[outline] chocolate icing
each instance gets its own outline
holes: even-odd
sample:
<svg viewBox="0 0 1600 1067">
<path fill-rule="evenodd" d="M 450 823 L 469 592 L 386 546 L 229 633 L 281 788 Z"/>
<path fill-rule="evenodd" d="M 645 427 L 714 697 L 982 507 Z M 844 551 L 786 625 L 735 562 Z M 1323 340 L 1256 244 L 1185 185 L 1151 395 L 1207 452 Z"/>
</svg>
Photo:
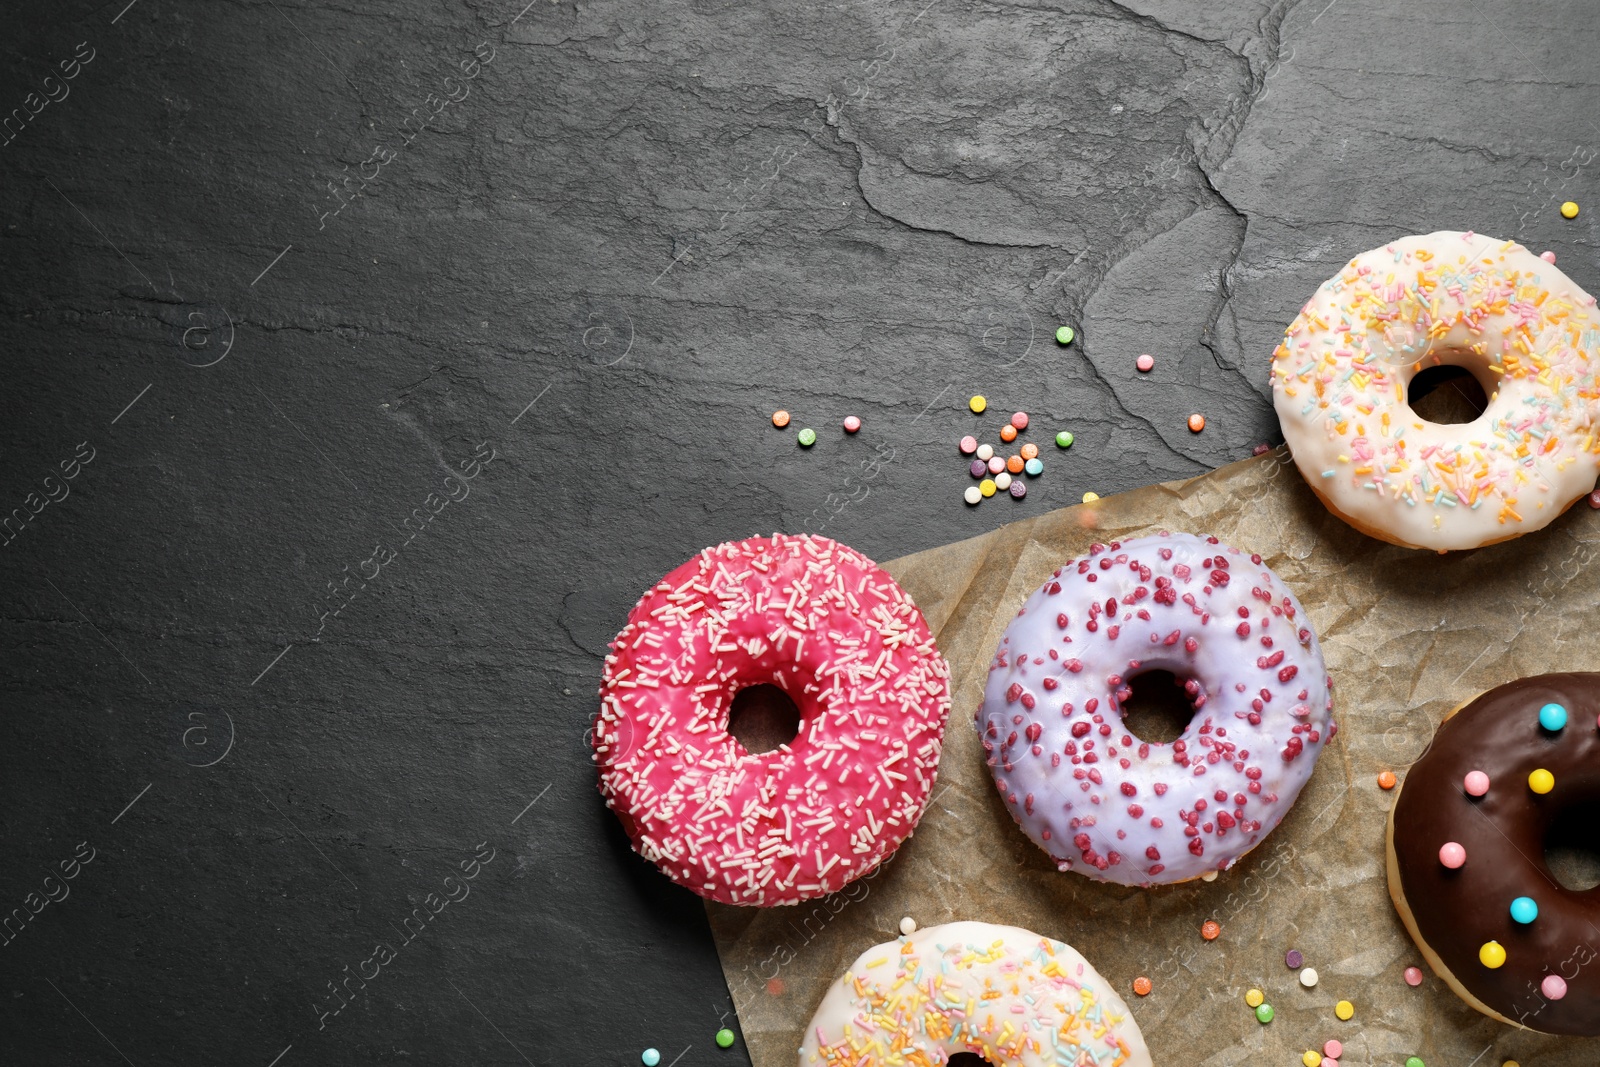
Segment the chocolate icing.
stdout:
<svg viewBox="0 0 1600 1067">
<path fill-rule="evenodd" d="M 1443 722 L 1425 755 L 1410 769 L 1391 815 L 1391 838 L 1401 889 L 1421 938 L 1465 990 L 1503 1018 L 1551 1034 L 1600 1036 L 1600 889 L 1569 891 L 1554 878 L 1544 858 L 1546 838 L 1556 817 L 1578 805 L 1600 804 L 1600 673 L 1563 673 L 1520 679 L 1482 694 Z M 1569 711 L 1567 725 L 1557 732 L 1544 731 L 1538 720 L 1540 707 L 1554 701 Z M 1531 925 L 1511 919 L 1509 906 L 1518 895 L 1534 898 L 1540 910 Z M 1478 961 L 1480 945 L 1494 939 L 1507 949 L 1507 962 L 1496 970 Z M 1439 862 L 1439 846 L 1454 841 L 1465 847 L 1466 863 L 1453 871 Z M 1492 782 L 1486 795 L 1474 799 L 1465 792 L 1462 779 L 1472 770 L 1484 771 Z M 1543 977 L 1560 973 L 1568 987 L 1564 999 L 1550 1000 L 1539 993 Z M 1542 796 L 1529 789 L 1528 774 L 1540 767 L 1554 774 L 1554 790 Z"/>
</svg>

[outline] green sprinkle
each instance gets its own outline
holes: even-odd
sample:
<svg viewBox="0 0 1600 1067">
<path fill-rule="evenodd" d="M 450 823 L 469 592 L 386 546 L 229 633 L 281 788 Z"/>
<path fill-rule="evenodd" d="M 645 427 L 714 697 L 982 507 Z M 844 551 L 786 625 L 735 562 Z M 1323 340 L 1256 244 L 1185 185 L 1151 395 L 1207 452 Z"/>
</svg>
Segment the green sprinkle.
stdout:
<svg viewBox="0 0 1600 1067">
<path fill-rule="evenodd" d="M 1057 433 L 1055 438 L 1055 442 L 1059 448 L 1065 449 L 1071 447 L 1074 441 L 1074 435 L 1068 431 L 1062 431 Z"/>
<path fill-rule="evenodd" d="M 722 1048 L 728 1048 L 732 1046 L 735 1040 L 735 1034 L 731 1029 L 723 1028 L 718 1031 L 715 1036 L 715 1041 L 718 1046 Z"/>
<path fill-rule="evenodd" d="M 1255 1014 L 1258 1021 L 1262 1024 L 1266 1024 L 1273 1021 L 1275 1014 L 1274 1010 L 1270 1004 L 1263 1003 L 1255 1008 Z"/>
<path fill-rule="evenodd" d="M 1061 326 L 1056 330 L 1055 337 L 1059 344 L 1064 345 L 1068 345 L 1072 343 L 1075 337 L 1075 332 L 1071 326 Z"/>
<path fill-rule="evenodd" d="M 798 433 L 798 443 L 803 447 L 809 448 L 816 442 L 817 438 L 816 432 L 811 428 L 807 427 L 801 429 Z"/>
<path fill-rule="evenodd" d="M 1411 1056 L 1405 1062 L 1405 1067 L 1425 1067 L 1424 1063 L 1419 1057 Z"/>
</svg>

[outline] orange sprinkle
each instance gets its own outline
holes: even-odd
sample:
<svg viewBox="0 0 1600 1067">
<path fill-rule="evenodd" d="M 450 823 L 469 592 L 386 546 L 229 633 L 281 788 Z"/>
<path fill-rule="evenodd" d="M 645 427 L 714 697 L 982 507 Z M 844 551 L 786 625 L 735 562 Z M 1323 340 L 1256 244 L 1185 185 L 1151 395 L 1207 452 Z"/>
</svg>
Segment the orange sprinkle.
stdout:
<svg viewBox="0 0 1600 1067">
<path fill-rule="evenodd" d="M 1199 413 L 1195 413 L 1190 415 L 1187 422 L 1188 427 L 1191 432 L 1198 433 L 1204 429 L 1206 422 L 1205 417 Z"/>
<path fill-rule="evenodd" d="M 772 414 L 771 419 L 773 425 L 778 428 L 784 428 L 790 423 L 790 414 L 785 410 L 777 410 Z"/>
<path fill-rule="evenodd" d="M 1149 995 L 1152 989 L 1152 985 L 1151 980 L 1147 977 L 1142 975 L 1135 978 L 1132 985 L 1133 991 L 1141 997 Z"/>
<path fill-rule="evenodd" d="M 1381 789 L 1386 790 L 1391 790 L 1397 785 L 1397 776 L 1391 771 L 1386 770 L 1381 772 L 1377 777 L 1377 782 Z"/>
<path fill-rule="evenodd" d="M 1039 455 L 1039 450 L 1036 444 L 1029 442 L 1021 446 L 1020 451 L 1021 456 L 1024 461 L 1034 459 Z"/>
<path fill-rule="evenodd" d="M 1220 925 L 1214 920 L 1208 920 L 1202 924 L 1201 931 L 1201 936 L 1207 941 L 1214 940 L 1220 935 L 1221 929 Z"/>
<path fill-rule="evenodd" d="M 1023 472 L 1025 465 L 1023 459 L 1018 455 L 1012 455 L 1006 461 L 1006 467 L 1009 472 L 1013 474 L 1018 474 Z"/>
<path fill-rule="evenodd" d="M 1014 440 L 1017 436 L 1018 432 L 1016 428 L 1008 423 L 1000 428 L 1000 436 L 1003 441 L 1010 442 Z"/>
</svg>

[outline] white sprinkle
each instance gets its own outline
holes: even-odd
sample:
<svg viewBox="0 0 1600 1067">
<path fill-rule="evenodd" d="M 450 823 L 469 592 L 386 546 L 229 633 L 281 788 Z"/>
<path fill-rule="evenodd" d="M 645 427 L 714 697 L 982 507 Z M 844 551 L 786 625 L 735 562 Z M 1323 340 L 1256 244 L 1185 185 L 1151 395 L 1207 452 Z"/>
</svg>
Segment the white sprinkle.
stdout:
<svg viewBox="0 0 1600 1067">
<path fill-rule="evenodd" d="M 1305 967 L 1299 973 L 1299 980 L 1304 987 L 1309 988 L 1316 986 L 1319 979 L 1316 969 L 1312 967 Z"/>
<path fill-rule="evenodd" d="M 900 919 L 899 928 L 901 933 L 908 936 L 915 932 L 917 928 L 916 922 L 911 917 L 907 916 Z"/>
</svg>

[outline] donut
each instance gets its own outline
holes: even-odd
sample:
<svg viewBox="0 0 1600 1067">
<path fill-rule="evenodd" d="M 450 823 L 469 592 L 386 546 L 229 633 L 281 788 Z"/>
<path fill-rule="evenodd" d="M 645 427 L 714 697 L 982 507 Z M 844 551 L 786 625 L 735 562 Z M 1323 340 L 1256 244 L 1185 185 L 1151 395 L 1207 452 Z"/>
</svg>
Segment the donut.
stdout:
<svg viewBox="0 0 1600 1067">
<path fill-rule="evenodd" d="M 788 904 L 832 893 L 885 860 L 914 829 L 934 781 L 949 704 L 949 671 L 918 608 L 894 580 L 861 553 L 824 537 L 772 535 L 710 547 L 672 571 L 639 599 L 605 661 L 592 742 L 606 804 L 615 811 L 637 851 L 674 881 L 711 900 L 744 905 Z M 782 688 L 800 712 L 799 735 L 771 752 L 752 754 L 727 732 L 733 698 L 743 688 L 764 683 Z"/>
<path fill-rule="evenodd" d="M 1524 678 L 1488 691 L 1452 712 L 1438 729 L 1429 749 L 1408 771 L 1389 812 L 1387 835 L 1388 888 L 1401 920 L 1435 973 L 1472 1008 L 1504 1022 L 1549 1034 L 1600 1036 L 1600 899 L 1595 890 L 1575 891 L 1558 883 L 1544 859 L 1545 842 L 1554 824 L 1565 815 L 1584 817 L 1600 799 L 1600 673 L 1563 673 Z"/>
<path fill-rule="evenodd" d="M 1542 528 L 1593 488 L 1600 466 L 1600 434 L 1596 433 L 1600 331 L 1594 300 L 1561 271 L 1517 244 L 1467 232 L 1443 231 L 1424 236 L 1409 236 L 1355 257 L 1305 304 L 1273 354 L 1271 375 L 1275 405 L 1286 441 L 1301 474 L 1331 512 L 1368 535 L 1399 545 L 1443 551 L 1479 547 Z M 1490 402 L 1470 424 L 1445 425 L 1423 421 L 1408 404 L 1408 385 L 1424 367 L 1457 365 L 1476 376 Z"/>
<path fill-rule="evenodd" d="M 1331 689 L 1316 636 L 1300 603 L 1257 555 L 1248 555 L 1211 537 L 1165 533 L 1090 547 L 1087 555 L 1066 564 L 1030 596 L 1006 629 L 990 666 L 978 727 L 994 782 L 1019 827 L 1064 870 L 1077 870 L 1099 881 L 1145 886 L 1183 881 L 1232 866 L 1279 823 L 1310 776 L 1321 749 L 1334 735 Z M 1183 684 L 1195 711 L 1185 731 L 1171 743 L 1147 742 L 1129 734 L 1121 711 L 1136 675 L 1168 670 Z"/>
<path fill-rule="evenodd" d="M 865 951 L 830 987 L 805 1032 L 799 1052 L 799 1067 L 858 1067 L 881 1064 L 927 1067 L 946 1064 L 954 1053 L 973 1053 L 1000 1067 L 1151 1067 L 1151 1056 L 1126 1004 L 1078 952 L 1061 942 L 1015 927 L 963 921 L 923 929 Z"/>
</svg>

